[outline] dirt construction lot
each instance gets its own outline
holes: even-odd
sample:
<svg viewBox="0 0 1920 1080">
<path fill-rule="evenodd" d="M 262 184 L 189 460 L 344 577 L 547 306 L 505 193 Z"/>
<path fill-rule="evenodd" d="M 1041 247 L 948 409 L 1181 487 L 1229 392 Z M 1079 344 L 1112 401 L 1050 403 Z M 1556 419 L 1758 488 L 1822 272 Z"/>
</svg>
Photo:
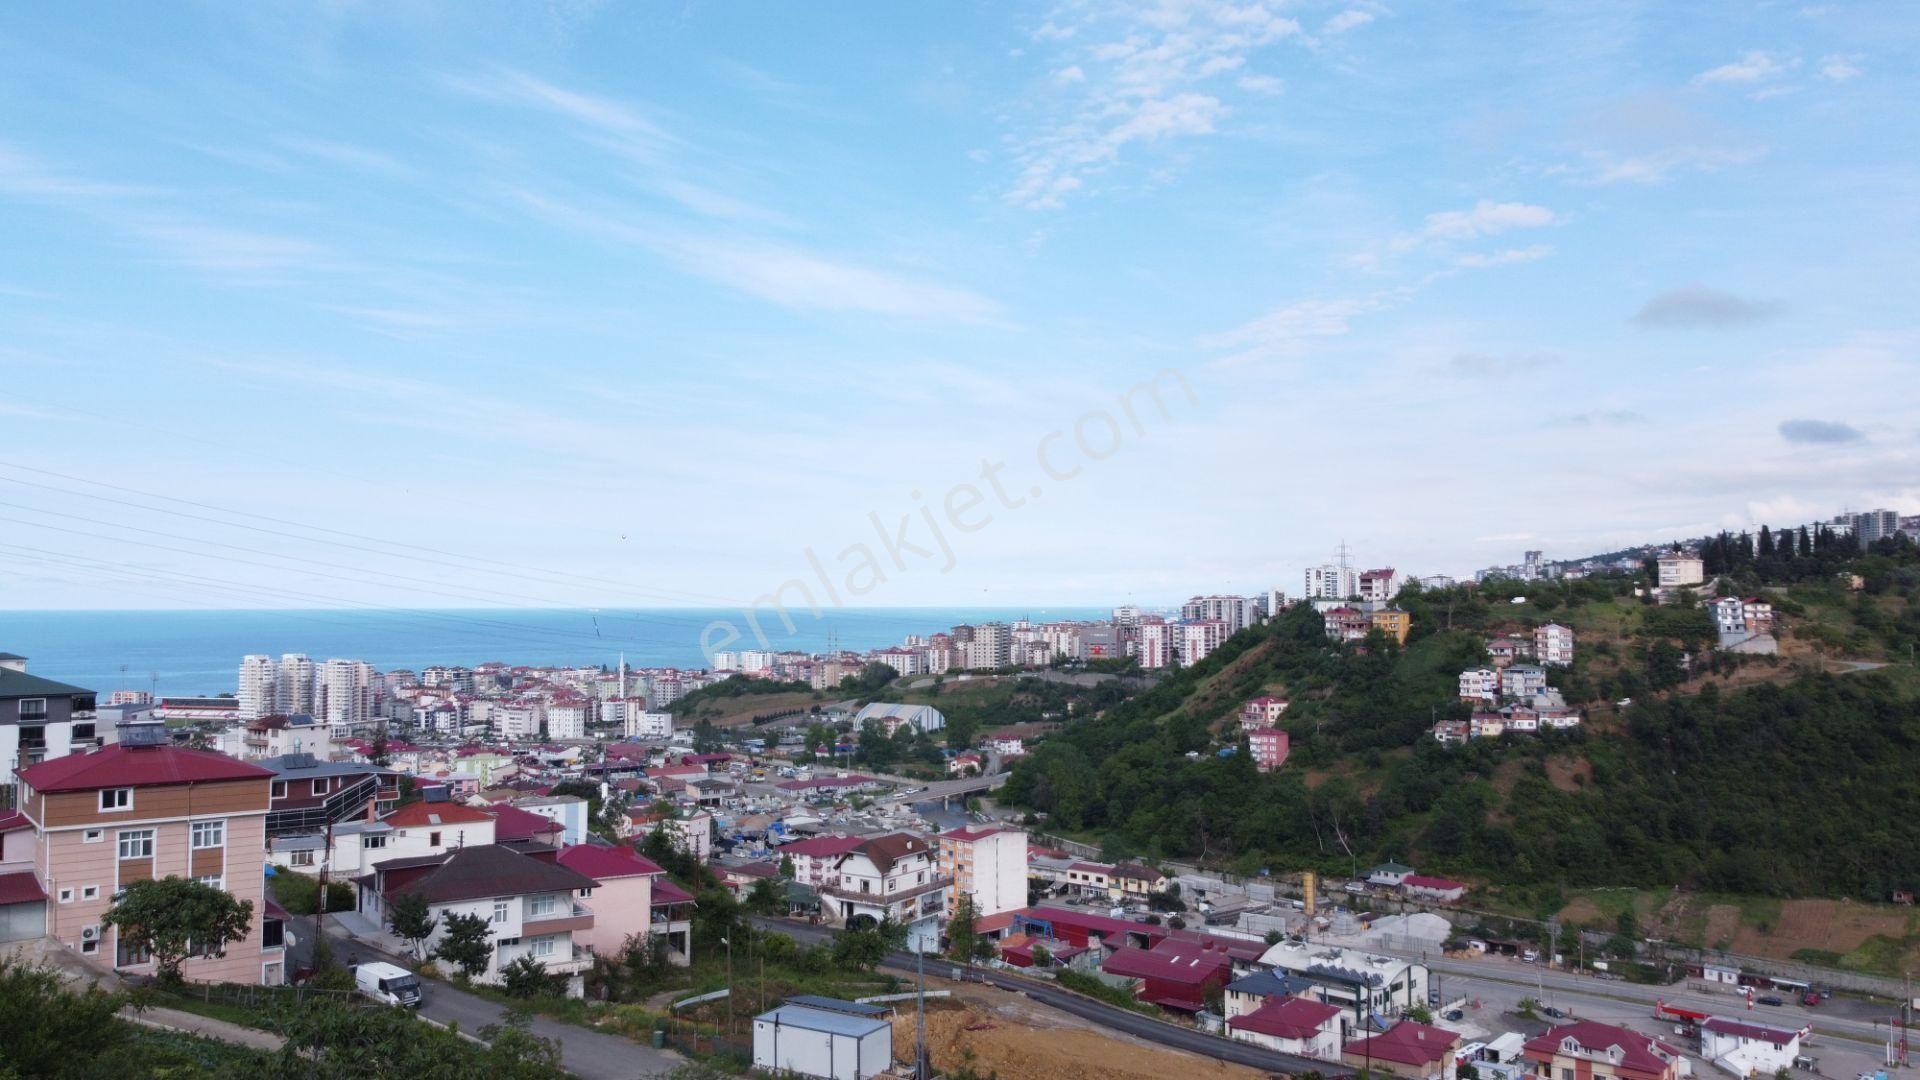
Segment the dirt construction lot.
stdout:
<svg viewBox="0 0 1920 1080">
<path fill-rule="evenodd" d="M 1789 958 L 1796 949 L 1811 949 L 1846 954 L 1856 949 L 1869 938 L 1879 934 L 1899 939 L 1907 934 L 1908 915 L 1902 911 L 1834 901 L 1809 899 L 1783 901 L 1777 922 L 1768 934 L 1751 925 L 1742 925 L 1733 936 L 1733 951 L 1746 954 Z"/>
<path fill-rule="evenodd" d="M 927 1039 L 933 1065 L 942 1072 L 968 1066 L 980 1077 L 995 1074 L 1002 1080 L 1158 1080 L 1167 1076 L 1188 1080 L 1256 1080 L 1267 1073 L 1165 1048 L 1085 1023 L 1078 1018 L 1039 1005 L 1019 995 L 992 988 L 941 982 L 938 988 L 955 990 L 955 999 L 929 999 L 926 1019 Z M 915 1028 L 912 1002 L 902 1002 L 893 1026 L 896 1062 L 911 1063 L 914 1054 Z"/>
</svg>

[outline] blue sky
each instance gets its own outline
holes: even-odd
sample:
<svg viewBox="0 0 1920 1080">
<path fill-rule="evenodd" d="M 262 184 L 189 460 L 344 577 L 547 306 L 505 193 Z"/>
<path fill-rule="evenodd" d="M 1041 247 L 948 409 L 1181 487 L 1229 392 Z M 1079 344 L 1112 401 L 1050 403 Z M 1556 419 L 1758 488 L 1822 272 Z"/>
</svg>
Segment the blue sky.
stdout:
<svg viewBox="0 0 1920 1080">
<path fill-rule="evenodd" d="M 1915 246 L 1920 187 L 1914 12 L 1899 4 L 1240 4 L 1175 1 L 1116 5 L 374 4 L 127 5 L 114 14 L 15 4 L 0 19 L 0 608 L 737 603 L 814 571 L 864 604 L 1169 602 L 1195 591 L 1289 589 L 1344 538 L 1362 561 L 1423 573 L 1468 571 L 1536 547 L 1564 557 L 1650 539 L 1883 505 L 1920 512 Z M 936 535 L 916 513 L 988 490 L 983 460 L 1004 487 Z"/>
</svg>

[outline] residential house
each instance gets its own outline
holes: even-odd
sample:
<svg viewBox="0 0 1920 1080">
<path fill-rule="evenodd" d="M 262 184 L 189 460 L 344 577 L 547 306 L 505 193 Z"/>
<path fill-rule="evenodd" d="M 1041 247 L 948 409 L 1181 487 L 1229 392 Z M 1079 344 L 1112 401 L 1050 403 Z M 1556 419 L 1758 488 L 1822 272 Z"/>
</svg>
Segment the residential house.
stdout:
<svg viewBox="0 0 1920 1080">
<path fill-rule="evenodd" d="M 1304 997 L 1274 997 L 1266 1000 L 1253 1010 L 1229 1017 L 1226 1021 L 1229 1037 L 1283 1053 L 1330 1062 L 1341 1061 L 1342 1039 L 1342 1010 L 1338 1007 Z"/>
<path fill-rule="evenodd" d="M 949 775 L 960 777 L 969 776 L 978 776 L 983 770 L 983 760 L 979 754 L 970 752 L 963 752 L 949 759 L 946 767 Z"/>
<path fill-rule="evenodd" d="M 1399 644 L 1404 645 L 1410 633 L 1411 627 L 1411 614 L 1400 608 L 1383 608 L 1370 613 L 1371 626 L 1380 630 Z"/>
<path fill-rule="evenodd" d="M 358 879 L 358 911 L 379 925 L 386 924 L 386 906 L 402 894 L 423 897 L 435 922 L 434 934 L 424 943 L 429 955 L 446 933 L 448 916 L 459 914 L 478 917 L 488 922 L 493 949 L 486 968 L 474 980 L 499 985 L 502 968 L 526 956 L 543 964 L 549 974 L 568 976 L 567 995 L 583 996 L 583 973 L 592 967 L 591 942 L 596 913 L 577 896 L 598 886 L 595 879 L 558 863 L 559 850 L 535 845 L 482 844 L 413 857 L 386 860 Z"/>
<path fill-rule="evenodd" d="M 1266 950 L 1259 963 L 1316 985 L 1315 996 L 1348 1012 L 1355 1027 L 1365 1023 L 1368 1013 L 1384 1016 L 1400 1015 L 1413 1006 L 1427 1004 L 1429 973 L 1425 966 L 1405 959 L 1297 941 L 1283 941 Z"/>
<path fill-rule="evenodd" d="M 275 773 L 271 787 L 272 803 L 266 825 L 269 836 L 324 831 L 329 824 L 342 823 L 391 811 L 400 800 L 400 774 L 393 770 L 364 763 L 327 761 L 306 751 L 258 759 L 257 763 Z"/>
<path fill-rule="evenodd" d="M 1140 1000 L 1170 1009 L 1191 1013 L 1205 1009 L 1210 996 L 1223 993 L 1232 976 L 1231 958 L 1225 949 L 1216 947 L 1213 941 L 1185 941 L 1169 938 L 1148 949 L 1123 947 L 1109 955 L 1101 965 L 1102 972 L 1110 976 L 1139 979 L 1134 995 Z"/>
<path fill-rule="evenodd" d="M 922 837 L 907 833 L 890 833 L 866 839 L 836 861 L 833 873 L 835 881 L 819 888 L 828 922 L 850 927 L 887 921 L 908 926 L 910 944 L 937 947 L 941 919 L 947 911 L 952 879 L 941 873 L 936 848 Z"/>
<path fill-rule="evenodd" d="M 1699 1024 L 1701 1056 L 1736 1077 L 1771 1077 L 1794 1068 L 1801 1051 L 1803 1032 L 1715 1016 Z"/>
<path fill-rule="evenodd" d="M 1420 1080 L 1453 1080 L 1455 1071 L 1454 1051 L 1461 1041 L 1459 1034 L 1437 1027 L 1404 1020 L 1387 1031 L 1350 1042 L 1343 1048 L 1341 1061 L 1350 1068 L 1364 1069 L 1372 1076 L 1382 1075 Z"/>
<path fill-rule="evenodd" d="M 1434 739 L 1444 745 L 1461 745 L 1467 742 L 1471 734 L 1468 721 L 1442 720 L 1436 722 L 1432 730 Z"/>
<path fill-rule="evenodd" d="M 1501 684 L 1501 670 L 1490 667 L 1463 670 L 1458 679 L 1458 697 L 1466 703 L 1492 703 L 1498 700 Z"/>
<path fill-rule="evenodd" d="M 1534 658 L 1538 664 L 1553 666 L 1569 666 L 1574 662 L 1575 638 L 1572 629 L 1550 621 L 1534 630 Z"/>
<path fill-rule="evenodd" d="M 602 958 L 619 957 L 631 937 L 651 937 L 661 942 L 670 961 L 683 967 L 691 963 L 690 925 L 684 918 L 677 922 L 664 917 L 673 914 L 667 905 L 656 908 L 655 903 L 662 886 L 671 884 L 661 867 L 627 847 L 586 844 L 563 847 L 557 857 L 558 864 L 592 879 L 596 883 L 575 894 L 595 910 L 594 925 L 577 939 Z"/>
<path fill-rule="evenodd" d="M 242 759 L 255 761 L 297 754 L 307 754 L 320 761 L 329 760 L 335 749 L 330 725 L 326 720 L 303 714 L 262 716 L 221 733 L 219 747 L 221 751 Z"/>
<path fill-rule="evenodd" d="M 70 754 L 97 749 L 112 739 L 98 728 L 96 692 L 26 673 L 27 658 L 0 651 L 0 788 L 11 784 L 14 771 Z"/>
<path fill-rule="evenodd" d="M 940 833 L 938 840 L 939 874 L 951 878 L 955 897 L 966 896 L 971 899 L 976 916 L 986 917 L 1021 908 L 1027 904 L 1027 834 L 1020 829 L 1001 827 L 963 827 Z"/>
<path fill-rule="evenodd" d="M 837 883 L 836 873 L 839 859 L 859 846 L 865 838 L 840 834 L 831 834 L 812 837 L 783 845 L 777 851 L 781 857 L 792 861 L 795 881 L 802 885 L 817 889 L 831 883 Z"/>
<path fill-rule="evenodd" d="M 1657 580 L 1659 589 L 1671 589 L 1702 584 L 1704 580 L 1704 562 L 1698 555 L 1691 552 L 1667 552 L 1657 558 Z"/>
<path fill-rule="evenodd" d="M 1468 737 L 1473 738 L 1493 738 L 1501 736 L 1506 731 L 1506 718 L 1502 713 L 1494 712 L 1474 711 L 1468 722 Z"/>
<path fill-rule="evenodd" d="M 1251 730 L 1274 727 L 1285 713 L 1290 703 L 1288 699 L 1272 696 L 1261 696 L 1244 703 L 1241 713 L 1241 722 L 1244 729 Z"/>
<path fill-rule="evenodd" d="M 1118 898 L 1125 900 L 1144 900 L 1155 893 L 1163 892 L 1168 888 L 1169 880 L 1166 874 L 1152 867 L 1139 863 L 1124 862 L 1113 865 L 1108 878 L 1118 894 Z"/>
<path fill-rule="evenodd" d="M 380 820 L 390 828 L 387 850 L 389 858 L 406 858 L 436 854 L 463 847 L 491 845 L 496 842 L 496 823 L 492 815 L 478 808 L 451 802 L 418 802 L 405 805 Z"/>
<path fill-rule="evenodd" d="M 1467 888 L 1465 884 L 1445 878 L 1414 874 L 1409 874 L 1402 880 L 1401 887 L 1406 896 L 1411 899 L 1448 903 L 1457 901 L 1465 895 Z"/>
<path fill-rule="evenodd" d="M 1290 738 L 1287 730 L 1275 727 L 1247 732 L 1249 751 L 1259 772 L 1269 772 L 1279 768 L 1289 756 Z"/>
<path fill-rule="evenodd" d="M 1371 868 L 1366 881 L 1371 885 L 1392 888 L 1399 888 L 1408 877 L 1415 872 L 1412 867 L 1390 861 Z"/>
<path fill-rule="evenodd" d="M 586 799 L 571 795 L 535 795 L 516 798 L 513 805 L 521 810 L 547 818 L 562 826 L 564 844 L 575 845 L 585 843 L 590 824 L 589 820 L 590 804 Z"/>
<path fill-rule="evenodd" d="M 1527 1042 L 1522 1053 L 1532 1075 L 1541 1080 L 1674 1080 L 1691 1073 L 1690 1065 L 1679 1050 L 1663 1042 L 1623 1027 L 1588 1021 L 1558 1026 Z"/>
<path fill-rule="evenodd" d="M 150 975 L 152 958 L 144 942 L 127 940 L 101 920 L 122 888 L 133 881 L 171 877 L 191 878 L 215 886 L 252 905 L 253 915 L 246 937 L 213 956 L 197 956 L 184 961 L 181 974 L 193 980 L 270 984 L 284 982 L 281 925 L 266 910 L 262 861 L 272 772 L 221 754 L 159 745 L 119 744 L 84 754 L 67 755 L 19 770 L 19 812 L 32 828 L 30 840 L 16 831 L 7 837 L 7 849 L 24 842 L 33 884 L 44 897 L 44 935 L 122 971 Z M 32 892 L 16 873 L 7 892 L 17 898 Z M 31 916 L 26 910 L 8 918 Z"/>
<path fill-rule="evenodd" d="M 1226 985 L 1223 1000 L 1224 1016 L 1229 1019 L 1255 1011 L 1270 1000 L 1301 996 L 1317 998 L 1315 984 L 1273 969 L 1260 968 L 1243 975 Z"/>
<path fill-rule="evenodd" d="M 1547 681 L 1545 669 L 1534 664 L 1524 665 L 1515 664 L 1508 667 L 1501 672 L 1501 693 L 1509 699 L 1529 700 L 1546 691 Z"/>
<path fill-rule="evenodd" d="M 1521 643 L 1510 637 L 1501 636 L 1488 641 L 1486 648 L 1493 665 L 1497 668 L 1502 668 L 1523 657 L 1525 650 Z"/>
<path fill-rule="evenodd" d="M 1026 755 L 1026 749 L 1022 739 L 1015 737 L 994 737 L 986 741 L 984 745 L 987 750 L 1003 757 L 1017 757 Z"/>
<path fill-rule="evenodd" d="M 1373 626 L 1373 620 L 1365 613 L 1349 607 L 1341 606 L 1323 612 L 1323 624 L 1327 637 L 1335 642 L 1352 643 L 1363 641 Z"/>
<path fill-rule="evenodd" d="M 484 808 L 484 812 L 493 818 L 495 824 L 493 843 L 530 842 L 558 848 L 565 843 L 566 827 L 558 821 L 526 810 L 513 803 L 503 802 Z"/>
</svg>

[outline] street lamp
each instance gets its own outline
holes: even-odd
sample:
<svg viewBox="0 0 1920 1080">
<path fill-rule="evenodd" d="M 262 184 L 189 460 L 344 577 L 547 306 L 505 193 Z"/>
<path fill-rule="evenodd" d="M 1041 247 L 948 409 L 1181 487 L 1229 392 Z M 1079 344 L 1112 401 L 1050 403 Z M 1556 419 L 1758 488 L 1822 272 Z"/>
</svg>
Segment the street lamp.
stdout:
<svg viewBox="0 0 1920 1080">
<path fill-rule="evenodd" d="M 727 1015 L 726 1029 L 727 1037 L 731 1039 L 733 1020 L 733 991 L 730 937 L 723 937 L 720 942 L 727 947 Z"/>
</svg>

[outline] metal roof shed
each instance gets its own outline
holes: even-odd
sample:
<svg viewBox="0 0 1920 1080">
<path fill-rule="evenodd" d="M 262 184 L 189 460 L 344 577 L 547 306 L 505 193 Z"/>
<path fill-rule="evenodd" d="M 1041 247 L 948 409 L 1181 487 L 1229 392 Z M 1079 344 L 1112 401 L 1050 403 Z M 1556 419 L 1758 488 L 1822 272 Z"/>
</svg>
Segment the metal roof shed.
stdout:
<svg viewBox="0 0 1920 1080">
<path fill-rule="evenodd" d="M 754 1064 L 757 1069 L 837 1080 L 867 1080 L 892 1068 L 892 1029 L 890 1021 L 857 1016 L 796 1004 L 786 1004 L 754 1018 Z"/>
</svg>

